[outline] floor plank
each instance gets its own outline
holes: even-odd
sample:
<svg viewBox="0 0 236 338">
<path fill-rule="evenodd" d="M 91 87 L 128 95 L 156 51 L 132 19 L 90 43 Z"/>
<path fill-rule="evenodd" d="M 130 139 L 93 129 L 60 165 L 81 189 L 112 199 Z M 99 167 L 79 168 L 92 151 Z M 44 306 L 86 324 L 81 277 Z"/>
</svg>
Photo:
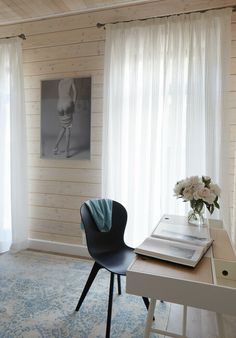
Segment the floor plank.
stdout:
<svg viewBox="0 0 236 338">
<path fill-rule="evenodd" d="M 225 337 L 219 337 L 217 322 L 215 313 L 209 311 L 188 307 L 187 322 L 187 336 L 191 338 L 236 338 L 236 317 L 223 315 L 223 320 L 225 333 Z M 182 320 L 183 306 L 176 304 L 171 304 L 169 318 L 167 326 L 168 331 L 176 333 L 181 334 L 182 328 Z"/>
</svg>

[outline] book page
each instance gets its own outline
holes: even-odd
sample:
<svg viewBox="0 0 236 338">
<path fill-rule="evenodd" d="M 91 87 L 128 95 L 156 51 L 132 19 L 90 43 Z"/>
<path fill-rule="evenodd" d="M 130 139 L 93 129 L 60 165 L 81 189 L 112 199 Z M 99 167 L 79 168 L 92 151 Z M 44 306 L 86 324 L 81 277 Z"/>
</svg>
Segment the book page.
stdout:
<svg viewBox="0 0 236 338">
<path fill-rule="evenodd" d="M 205 246 L 211 242 L 210 238 L 209 237 L 209 232 L 208 227 L 200 227 L 193 225 L 186 223 L 188 224 L 177 224 L 169 223 L 162 221 L 161 221 L 155 229 L 151 235 L 151 236 L 166 239 L 182 242 L 191 243 L 191 244 Z"/>
<path fill-rule="evenodd" d="M 203 249 L 201 247 L 182 243 L 175 242 L 167 240 L 155 238 L 153 237 L 149 237 L 138 247 L 135 250 L 136 253 L 138 253 L 158 258 L 181 263 L 186 264 L 186 262 L 190 262 L 188 265 L 195 265 L 191 262 L 197 262 L 203 253 Z"/>
</svg>

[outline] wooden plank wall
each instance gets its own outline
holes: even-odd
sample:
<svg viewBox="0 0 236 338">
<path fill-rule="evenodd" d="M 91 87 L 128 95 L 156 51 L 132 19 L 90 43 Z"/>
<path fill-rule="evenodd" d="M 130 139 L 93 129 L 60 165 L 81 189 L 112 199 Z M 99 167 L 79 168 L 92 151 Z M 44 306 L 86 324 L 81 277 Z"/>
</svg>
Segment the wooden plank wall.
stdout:
<svg viewBox="0 0 236 338">
<path fill-rule="evenodd" d="M 27 124 L 28 158 L 29 189 L 30 238 L 75 244 L 82 244 L 82 236 L 79 224 L 80 220 L 79 209 L 82 202 L 87 199 L 101 196 L 101 165 L 103 76 L 105 30 L 96 28 L 96 22 L 109 22 L 149 17 L 233 5 L 236 1 L 228 0 L 213 0 L 209 1 L 201 0 L 184 1 L 180 0 L 162 0 L 149 3 L 74 15 L 0 27 L 0 37 L 23 33 L 28 37 L 23 43 L 26 112 Z M 59 160 L 52 160 L 40 159 L 40 81 L 46 79 L 54 79 L 66 77 L 75 77 L 92 75 L 91 161 Z M 236 141 L 236 16 L 235 12 L 232 16 L 232 55 L 229 100 L 231 122 L 230 161 L 230 175 L 232 181 L 234 169 L 234 152 Z"/>
<path fill-rule="evenodd" d="M 236 129 L 236 12 L 233 12 L 232 16 L 231 45 L 231 61 L 230 65 L 229 86 L 228 103 L 229 113 L 230 133 L 229 156 L 229 174 L 230 180 L 229 178 L 230 194 L 230 205 L 231 227 L 235 228 L 236 224 L 235 223 L 234 216 L 236 213 L 236 201 L 234 197 L 236 193 L 235 188 L 236 190 Z M 236 238 L 232 238 L 232 242 L 234 243 L 236 250 L 236 241 L 235 243 Z M 231 235 L 235 234 L 236 230 L 231 230 Z"/>
</svg>

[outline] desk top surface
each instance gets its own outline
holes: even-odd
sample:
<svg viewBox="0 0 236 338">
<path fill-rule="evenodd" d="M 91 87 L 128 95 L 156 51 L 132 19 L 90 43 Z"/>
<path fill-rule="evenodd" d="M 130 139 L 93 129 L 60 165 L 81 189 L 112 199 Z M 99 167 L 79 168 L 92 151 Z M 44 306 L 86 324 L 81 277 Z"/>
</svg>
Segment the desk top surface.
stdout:
<svg viewBox="0 0 236 338">
<path fill-rule="evenodd" d="M 208 257 L 203 257 L 196 267 L 194 268 L 173 263 L 164 261 L 158 259 L 141 256 L 138 256 L 133 263 L 129 270 L 135 272 L 153 275 L 163 276 L 177 279 L 188 280 L 207 283 L 213 283 L 213 278 L 211 266 L 211 259 Z"/>
<path fill-rule="evenodd" d="M 214 241 L 212 246 L 205 255 L 200 261 L 195 268 L 190 267 L 169 262 L 153 258 L 138 255 L 135 260 L 130 266 L 129 271 L 143 273 L 153 275 L 163 276 L 172 278 L 192 281 L 196 282 L 214 284 L 214 273 L 212 267 L 212 258 L 230 261 L 236 261 L 236 257 L 233 250 L 231 245 L 230 240 L 226 231 L 222 229 L 218 229 L 210 228 L 210 234 Z"/>
</svg>

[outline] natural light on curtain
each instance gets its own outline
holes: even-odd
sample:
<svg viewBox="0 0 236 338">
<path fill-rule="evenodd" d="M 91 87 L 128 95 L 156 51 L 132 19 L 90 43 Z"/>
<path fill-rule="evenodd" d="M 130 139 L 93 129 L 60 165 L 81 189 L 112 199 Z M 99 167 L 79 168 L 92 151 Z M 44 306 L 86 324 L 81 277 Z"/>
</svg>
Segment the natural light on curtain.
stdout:
<svg viewBox="0 0 236 338">
<path fill-rule="evenodd" d="M 128 212 L 128 223 L 126 231 L 126 241 L 132 245 L 137 245 L 147 236 L 163 213 L 186 214 L 185 204 L 173 196 L 173 187 L 177 181 L 191 175 L 209 175 L 222 186 L 221 178 L 225 169 L 221 167 L 222 161 L 222 133 L 223 92 L 230 33 L 231 10 L 227 9 L 193 14 L 110 25 L 106 29 L 104 114 L 103 157 L 103 196 L 117 200 L 124 204 Z"/>
<path fill-rule="evenodd" d="M 234 153 L 234 178 L 233 195 L 233 206 L 232 219 L 232 223 L 230 231 L 230 236 L 231 234 L 232 243 L 236 254 L 236 204 L 235 206 L 236 198 L 236 148 L 235 146 Z"/>
<path fill-rule="evenodd" d="M 0 253 L 6 251 L 11 247 L 15 251 L 27 247 L 27 206 L 26 161 L 25 113 L 24 110 L 24 92 L 22 68 L 21 42 L 19 38 L 13 38 L 11 39 L 4 39 L 0 41 L 0 124 L 1 128 L 0 139 L 0 154 L 1 158 L 0 175 Z"/>
</svg>

